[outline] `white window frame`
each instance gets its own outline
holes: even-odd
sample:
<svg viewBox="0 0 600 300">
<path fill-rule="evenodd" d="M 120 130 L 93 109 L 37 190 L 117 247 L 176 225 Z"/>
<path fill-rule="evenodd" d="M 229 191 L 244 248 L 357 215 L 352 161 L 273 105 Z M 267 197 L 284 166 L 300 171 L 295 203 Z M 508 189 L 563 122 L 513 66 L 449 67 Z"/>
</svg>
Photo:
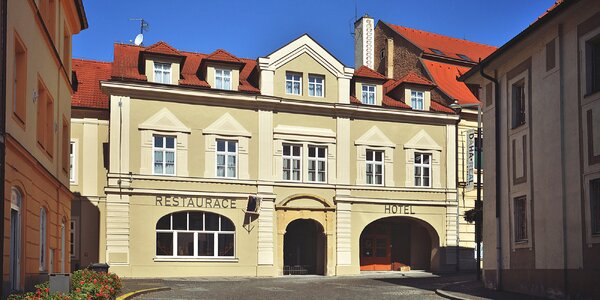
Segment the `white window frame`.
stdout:
<svg viewBox="0 0 600 300">
<path fill-rule="evenodd" d="M 364 104 L 370 105 L 374 105 L 377 103 L 376 86 L 376 85 L 367 84 L 363 84 L 361 89 L 362 91 L 361 102 Z M 369 99 L 371 94 L 372 96 L 373 101 L 370 101 Z"/>
<path fill-rule="evenodd" d="M 40 210 L 40 222 L 39 229 L 40 233 L 39 250 L 39 271 L 46 271 L 47 260 L 46 257 L 48 251 L 47 244 L 47 214 L 46 210 L 43 206 Z"/>
<path fill-rule="evenodd" d="M 414 187 L 431 187 L 432 181 L 431 170 L 432 172 L 432 159 L 433 157 L 431 153 L 423 152 L 414 152 Z M 425 176 L 428 178 L 428 185 L 423 184 Z M 426 156 L 429 158 L 429 163 L 423 163 Z M 421 158 L 421 163 L 417 163 L 417 158 L 419 155 Z M 420 179 L 421 184 L 417 184 L 417 179 Z M 416 174 L 418 169 L 420 169 L 420 175 Z M 424 169 L 427 168 L 427 174 L 425 174 Z"/>
<path fill-rule="evenodd" d="M 170 63 L 158 62 L 154 62 L 154 72 L 153 74 L 154 78 L 153 78 L 155 83 L 169 84 L 173 83 L 171 82 L 172 72 L 172 64 Z M 157 73 L 161 73 L 161 81 L 159 81 L 157 77 Z"/>
<path fill-rule="evenodd" d="M 221 178 L 230 178 L 234 179 L 238 177 L 238 169 L 239 159 L 238 155 L 239 143 L 237 140 L 220 139 L 216 139 L 215 144 L 216 155 L 215 158 L 215 173 L 216 177 Z M 219 175 L 219 165 L 218 161 L 219 155 L 223 155 L 225 158 L 225 164 L 223 165 L 224 171 L 223 177 Z M 234 167 L 235 169 L 233 177 L 228 175 L 228 163 L 233 158 L 235 162 Z M 223 151 L 218 151 L 218 146 L 219 142 L 224 142 L 225 146 Z M 235 151 L 231 152 L 228 150 L 230 142 L 235 144 Z"/>
<path fill-rule="evenodd" d="M 173 255 L 157 255 L 155 249 L 155 258 L 177 258 L 185 260 L 186 259 L 236 259 L 237 244 L 236 239 L 235 223 L 229 218 L 216 213 L 201 211 L 185 211 L 187 220 L 186 229 L 173 229 L 173 216 L 180 212 L 176 212 L 166 215 L 170 217 L 170 229 L 157 229 L 158 221 L 155 226 L 155 233 L 173 233 Z M 178 233 L 193 233 L 194 241 L 194 246 L 193 255 L 189 255 L 183 256 L 177 255 L 177 249 Z M 198 255 L 198 233 L 204 233 L 213 234 L 214 241 L 213 244 L 213 256 L 202 256 Z M 233 235 L 233 256 L 219 256 L 218 253 L 219 246 L 218 239 L 219 235 Z M 190 229 L 190 220 L 189 213 L 194 212 L 203 213 L 203 230 L 194 230 Z M 206 230 L 206 214 L 213 214 L 219 217 L 219 230 Z M 222 224 L 222 218 L 225 218 L 233 224 L 235 230 L 229 231 L 221 230 Z M 159 242 L 155 236 L 155 243 Z"/>
<path fill-rule="evenodd" d="M 512 214 L 513 220 L 513 230 L 514 240 L 515 244 L 526 244 L 530 241 L 529 226 L 530 228 L 529 220 L 528 207 L 529 205 L 527 196 L 519 196 L 513 198 L 513 216 Z M 518 221 L 516 217 L 517 213 L 516 205 L 517 201 L 523 201 L 525 206 L 524 219 L 523 221 L 525 226 L 525 237 L 517 240 L 517 235 Z"/>
<path fill-rule="evenodd" d="M 323 98 L 325 94 L 324 87 L 325 89 L 325 77 L 321 75 L 310 75 L 309 73 L 308 80 L 308 95 L 312 97 L 318 97 Z M 317 87 L 319 87 L 320 85 L 320 94 L 317 94 Z M 311 86 L 312 88 L 312 95 L 311 92 Z"/>
<path fill-rule="evenodd" d="M 232 73 L 233 73 L 231 69 L 224 69 L 216 68 L 215 71 L 215 88 L 217 89 L 228 90 L 232 90 L 232 77 L 233 79 Z M 228 79 L 228 85 L 226 85 L 226 79 Z"/>
<path fill-rule="evenodd" d="M 76 184 L 77 182 L 77 141 L 71 139 L 70 144 L 70 183 L 72 184 Z"/>
<path fill-rule="evenodd" d="M 291 72 L 287 72 L 286 74 L 285 87 L 285 93 L 288 95 L 302 95 L 302 73 Z M 294 93 L 294 85 L 297 84 L 299 85 L 298 93 Z M 289 82 L 291 85 L 291 91 L 290 89 L 289 93 L 287 88 Z"/>
<path fill-rule="evenodd" d="M 328 174 L 327 173 L 327 147 L 319 145 L 308 145 L 307 158 L 307 171 L 308 175 L 307 180 L 309 182 L 322 183 L 326 183 Z M 311 175 L 310 165 L 313 160 L 315 165 L 314 176 L 314 180 L 310 180 L 310 173 Z M 319 158 L 318 152 L 319 148 L 324 150 L 324 156 Z M 323 180 L 318 180 L 318 175 L 320 172 L 324 172 Z M 315 156 L 313 157 L 310 156 L 311 148 L 315 148 Z M 319 170 L 319 162 L 323 162 L 324 167 L 323 171 Z"/>
<path fill-rule="evenodd" d="M 152 137 L 152 174 L 154 175 L 175 176 L 177 173 L 177 137 L 175 136 L 168 135 L 154 134 Z M 163 151 L 163 159 L 162 163 L 163 167 L 163 173 L 157 173 L 155 169 L 156 160 L 155 159 L 155 151 Z M 173 152 L 174 157 L 173 162 L 173 174 L 168 174 L 166 171 L 166 152 Z M 155 138 L 163 138 L 163 147 L 155 147 Z M 173 138 L 173 148 L 166 148 L 166 138 Z"/>
<path fill-rule="evenodd" d="M 365 156 L 365 183 L 368 185 L 383 186 L 385 183 L 385 166 L 384 162 L 385 158 L 385 151 L 382 149 L 366 149 Z M 376 170 L 376 166 L 381 166 L 381 183 L 376 183 L 376 179 L 378 175 L 375 170 Z M 371 165 L 372 170 L 371 174 L 373 182 L 369 183 L 369 165 Z M 381 160 L 379 161 L 376 160 L 376 153 L 381 153 Z M 368 155 L 369 152 L 372 152 L 371 160 L 369 160 Z"/>
<path fill-rule="evenodd" d="M 297 182 L 302 182 L 302 177 L 303 163 L 302 161 L 303 145 L 290 143 L 286 143 L 282 145 L 282 180 L 286 181 Z M 290 177 L 286 179 L 285 176 L 285 163 L 286 159 L 290 161 L 289 175 Z M 295 156 L 293 151 L 295 147 L 299 148 L 299 154 Z M 289 155 L 285 155 L 285 148 L 289 146 L 290 150 Z M 294 161 L 299 161 L 299 168 L 295 169 L 294 166 Z M 294 171 L 298 171 L 298 179 L 294 179 Z"/>
<path fill-rule="evenodd" d="M 417 110 L 424 110 L 425 100 L 425 92 L 421 91 L 411 90 L 411 105 L 412 109 Z"/>
</svg>

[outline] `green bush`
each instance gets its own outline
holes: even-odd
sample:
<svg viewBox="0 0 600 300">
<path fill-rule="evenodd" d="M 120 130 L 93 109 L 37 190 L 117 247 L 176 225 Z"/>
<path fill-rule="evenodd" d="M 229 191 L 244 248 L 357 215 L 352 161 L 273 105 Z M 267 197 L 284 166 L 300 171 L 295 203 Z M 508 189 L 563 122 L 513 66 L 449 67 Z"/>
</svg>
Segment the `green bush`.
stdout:
<svg viewBox="0 0 600 300">
<path fill-rule="evenodd" d="M 116 274 L 112 273 L 96 272 L 85 269 L 74 272 L 71 277 L 72 284 L 72 288 L 71 292 L 67 294 L 59 293 L 50 294 L 48 286 L 48 282 L 36 285 L 36 291 L 23 294 L 14 294 L 9 296 L 8 300 L 35 299 L 39 299 L 66 300 L 70 299 L 75 300 L 108 299 L 114 299 L 116 295 L 122 287 L 122 283 L 120 278 Z"/>
</svg>

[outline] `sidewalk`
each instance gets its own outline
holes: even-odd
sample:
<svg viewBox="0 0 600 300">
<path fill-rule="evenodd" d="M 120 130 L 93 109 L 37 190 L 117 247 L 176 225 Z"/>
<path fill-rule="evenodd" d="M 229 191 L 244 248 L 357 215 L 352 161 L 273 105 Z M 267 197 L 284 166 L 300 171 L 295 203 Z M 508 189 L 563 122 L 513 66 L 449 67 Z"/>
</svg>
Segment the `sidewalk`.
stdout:
<svg viewBox="0 0 600 300">
<path fill-rule="evenodd" d="M 467 299 L 471 300 L 490 299 L 507 299 L 514 300 L 537 299 L 542 299 L 544 298 L 535 297 L 521 294 L 499 291 L 488 289 L 484 287 L 482 282 L 472 280 L 470 281 L 450 284 L 436 290 L 436 294 L 446 298 L 452 299 L 463 300 Z"/>
</svg>

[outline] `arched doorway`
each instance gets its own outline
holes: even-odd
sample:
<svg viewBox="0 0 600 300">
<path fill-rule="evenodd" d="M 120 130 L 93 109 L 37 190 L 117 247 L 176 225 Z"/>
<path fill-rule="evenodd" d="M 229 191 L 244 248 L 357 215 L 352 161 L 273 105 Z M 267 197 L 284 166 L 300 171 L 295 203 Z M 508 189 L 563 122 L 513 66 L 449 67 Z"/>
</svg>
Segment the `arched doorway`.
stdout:
<svg viewBox="0 0 600 300">
<path fill-rule="evenodd" d="M 425 222 L 417 219 L 406 217 L 390 217 L 382 219 L 376 220 L 365 227 L 360 236 L 360 271 L 378 271 L 391 270 L 398 271 L 419 270 L 425 270 L 430 271 L 437 262 L 436 254 L 439 247 L 439 240 L 433 228 Z"/>
<path fill-rule="evenodd" d="M 299 275 L 314 274 L 323 275 L 324 273 L 326 246 L 326 239 L 323 228 L 317 221 L 310 219 L 298 219 L 288 224 L 284 237 L 284 266 L 283 275 Z"/>
</svg>

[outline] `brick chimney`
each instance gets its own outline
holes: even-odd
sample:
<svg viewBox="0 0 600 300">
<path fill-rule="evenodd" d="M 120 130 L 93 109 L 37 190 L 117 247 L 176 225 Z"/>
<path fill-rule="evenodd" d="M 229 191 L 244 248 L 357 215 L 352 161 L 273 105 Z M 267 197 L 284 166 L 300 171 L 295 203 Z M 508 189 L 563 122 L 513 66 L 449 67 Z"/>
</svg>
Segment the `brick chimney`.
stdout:
<svg viewBox="0 0 600 300">
<path fill-rule="evenodd" d="M 354 23 L 355 31 L 354 37 L 355 45 L 355 68 L 357 69 L 361 66 L 366 66 L 374 70 L 374 20 L 366 14 Z"/>
</svg>

